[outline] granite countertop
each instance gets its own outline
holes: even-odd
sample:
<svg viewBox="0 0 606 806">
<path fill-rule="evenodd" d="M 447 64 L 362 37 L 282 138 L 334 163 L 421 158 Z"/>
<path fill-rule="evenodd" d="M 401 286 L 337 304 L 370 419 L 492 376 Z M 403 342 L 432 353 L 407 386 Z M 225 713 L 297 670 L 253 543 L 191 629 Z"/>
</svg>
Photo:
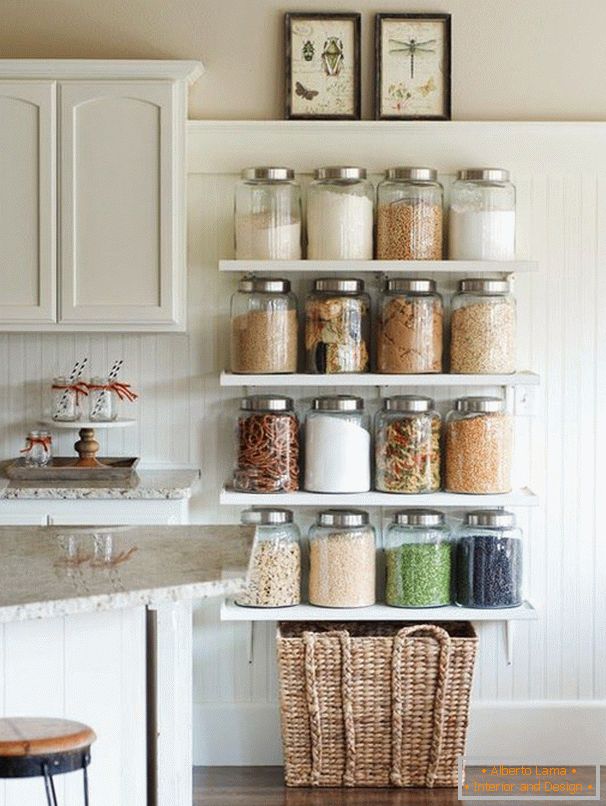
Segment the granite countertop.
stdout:
<svg viewBox="0 0 606 806">
<path fill-rule="evenodd" d="M 99 499 L 110 500 L 171 500 L 189 498 L 193 486 L 199 478 L 199 470 L 169 470 L 137 470 L 135 483 L 131 486 L 111 486 L 102 481 L 44 482 L 40 481 L 32 482 L 15 481 L 0 475 L 0 500 L 32 499 L 57 500 Z M 0 474 L 7 462 L 0 464 Z"/>
<path fill-rule="evenodd" d="M 157 604 L 162 602 L 202 598 L 239 592 L 244 587 L 255 531 L 255 526 L 187 526 L 75 527 L 0 527 L 0 623 L 37 618 L 53 617 L 77 613 Z"/>
</svg>

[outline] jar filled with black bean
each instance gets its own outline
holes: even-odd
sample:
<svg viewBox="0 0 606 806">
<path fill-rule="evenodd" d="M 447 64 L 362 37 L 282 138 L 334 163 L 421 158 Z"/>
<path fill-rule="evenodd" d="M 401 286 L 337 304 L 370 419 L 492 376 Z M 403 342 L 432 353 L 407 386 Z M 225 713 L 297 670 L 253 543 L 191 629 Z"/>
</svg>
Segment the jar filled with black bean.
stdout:
<svg viewBox="0 0 606 806">
<path fill-rule="evenodd" d="M 517 527 L 514 514 L 503 510 L 480 510 L 467 513 L 463 526 L 456 532 L 456 603 L 461 606 L 475 608 L 506 608 L 520 606 L 523 602 L 523 558 L 522 531 Z"/>
</svg>

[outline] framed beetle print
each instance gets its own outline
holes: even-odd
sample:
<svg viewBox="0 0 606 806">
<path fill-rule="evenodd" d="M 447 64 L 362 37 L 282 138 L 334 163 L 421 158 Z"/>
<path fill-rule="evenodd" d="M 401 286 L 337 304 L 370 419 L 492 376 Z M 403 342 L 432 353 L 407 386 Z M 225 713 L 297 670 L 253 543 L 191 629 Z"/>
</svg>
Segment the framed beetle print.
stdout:
<svg viewBox="0 0 606 806">
<path fill-rule="evenodd" d="M 315 119 L 360 120 L 360 39 L 361 15 L 356 13 L 286 13 L 285 18 L 286 99 L 285 118 L 290 119 Z"/>
<path fill-rule="evenodd" d="M 375 118 L 379 120 L 449 120 L 451 116 L 451 18 L 449 14 L 377 14 L 375 22 L 375 48 L 376 64 L 375 87 Z"/>
</svg>

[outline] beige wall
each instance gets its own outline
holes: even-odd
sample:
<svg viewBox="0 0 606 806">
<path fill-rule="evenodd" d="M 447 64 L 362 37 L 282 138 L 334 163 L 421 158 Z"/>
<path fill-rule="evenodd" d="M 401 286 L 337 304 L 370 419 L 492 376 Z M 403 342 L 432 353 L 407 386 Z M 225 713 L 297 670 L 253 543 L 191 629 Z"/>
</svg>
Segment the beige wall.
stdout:
<svg viewBox="0 0 606 806">
<path fill-rule="evenodd" d="M 190 116 L 200 118 L 282 118 L 282 19 L 284 10 L 363 11 L 363 115 L 371 118 L 373 56 L 372 49 L 373 14 L 379 11 L 447 11 L 453 14 L 453 119 L 606 119 L 606 0 L 417 0 L 397 3 L 389 0 L 189 0 L 0 0 L 0 56 L 4 58 L 37 57 L 92 58 L 195 58 L 204 61 L 208 70 L 192 92 Z"/>
</svg>

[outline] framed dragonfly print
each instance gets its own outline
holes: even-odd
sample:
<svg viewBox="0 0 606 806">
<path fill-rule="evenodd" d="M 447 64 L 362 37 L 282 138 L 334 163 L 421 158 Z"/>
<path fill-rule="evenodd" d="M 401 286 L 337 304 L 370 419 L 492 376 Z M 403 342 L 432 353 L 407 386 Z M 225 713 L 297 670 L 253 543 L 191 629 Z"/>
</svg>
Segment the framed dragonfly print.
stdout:
<svg viewBox="0 0 606 806">
<path fill-rule="evenodd" d="M 376 65 L 375 88 L 375 118 L 383 120 L 449 120 L 451 116 L 451 18 L 449 14 L 377 14 L 375 22 L 375 45 Z"/>
<path fill-rule="evenodd" d="M 319 119 L 360 120 L 360 40 L 361 14 L 354 13 L 286 13 L 285 18 L 286 102 L 285 118 L 290 119 Z"/>
</svg>

